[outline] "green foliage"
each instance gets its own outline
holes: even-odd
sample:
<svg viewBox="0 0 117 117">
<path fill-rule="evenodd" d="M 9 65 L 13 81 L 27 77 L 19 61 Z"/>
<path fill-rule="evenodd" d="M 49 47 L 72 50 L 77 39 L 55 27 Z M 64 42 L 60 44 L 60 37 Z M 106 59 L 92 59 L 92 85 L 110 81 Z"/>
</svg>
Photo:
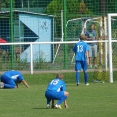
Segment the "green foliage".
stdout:
<svg viewBox="0 0 117 117">
<path fill-rule="evenodd" d="M 66 16 L 67 21 L 71 19 L 74 19 L 79 17 L 81 16 L 85 17 L 83 16 L 89 14 L 91 15 L 92 14 L 91 12 L 87 7 L 83 1 L 81 3 L 76 0 L 67 0 L 66 3 L 67 1 L 66 6 L 67 4 L 66 9 L 66 14 L 67 18 Z M 46 8 L 45 13 L 48 14 L 53 15 L 55 16 L 56 26 L 56 30 L 55 37 L 60 37 L 61 35 L 61 31 L 60 33 L 61 27 L 61 10 L 63 10 L 63 6 L 64 8 L 62 1 L 60 0 L 53 0 Z M 77 26 L 78 27 L 74 26 L 76 27 L 73 26 L 73 29 L 70 30 L 73 30 L 77 28 L 79 27 Z M 73 32 L 76 33 L 77 33 L 78 36 L 78 32 Z M 80 28 L 81 30 L 81 27 Z"/>
<path fill-rule="evenodd" d="M 94 80 L 101 81 L 108 81 L 109 79 L 109 72 L 105 71 L 94 71 L 93 78 Z"/>
<path fill-rule="evenodd" d="M 61 0 L 53 0 L 46 8 L 46 9 L 45 13 L 57 16 L 59 14 L 60 15 L 62 8 L 62 4 Z"/>
<path fill-rule="evenodd" d="M 91 17 L 92 13 L 88 8 L 84 2 L 83 0 L 82 0 L 79 7 L 79 15 L 82 15 L 80 16 L 85 15 L 90 15 Z"/>
<path fill-rule="evenodd" d="M 103 9 L 105 13 L 104 12 L 105 16 L 107 13 L 115 13 L 116 12 L 117 0 L 103 0 L 105 1 L 101 0 L 100 1 L 98 0 L 83 0 L 85 4 L 86 4 L 87 8 L 91 10 L 91 13 L 92 11 L 94 15 L 103 15 L 102 9 Z M 80 3 L 82 0 L 78 0 Z"/>
<path fill-rule="evenodd" d="M 62 1 L 60 0 L 53 0 L 46 8 L 45 12 L 43 12 L 47 14 L 54 15 L 55 16 L 55 20 L 56 26 L 55 37 L 60 37 L 61 35 L 61 31 L 60 33 L 61 27 L 61 15 L 62 5 Z"/>
<path fill-rule="evenodd" d="M 116 12 L 117 7 L 116 9 L 117 4 L 117 0 L 107 0 L 106 4 L 106 8 L 105 12 L 107 13 L 111 13 Z"/>
<path fill-rule="evenodd" d="M 84 3 L 86 6 L 87 7 L 85 11 L 86 11 L 85 13 L 90 10 L 91 14 L 93 11 L 93 14 L 97 15 L 101 14 L 101 3 L 102 5 L 103 3 L 103 8 L 105 5 L 105 13 L 111 13 L 116 12 L 117 1 L 115 0 L 105 0 L 105 2 L 102 1 L 102 3 L 101 2 L 101 0 L 100 1 L 96 0 L 66 0 L 67 2 L 68 12 L 72 14 L 71 15 L 75 13 L 76 16 L 76 11 L 78 14 L 78 11 L 79 3 L 84 2 Z M 53 10 L 56 9 L 54 10 L 58 9 L 59 6 L 61 6 L 63 0 L 28 0 L 30 1 L 26 0 L 13 0 L 14 9 L 15 8 L 22 8 L 22 4 L 23 6 L 23 8 L 28 8 L 28 4 L 30 8 L 47 7 L 51 4 L 53 4 L 55 7 L 54 6 Z M 0 0 L 0 7 L 5 8 L 9 8 L 10 6 L 10 0 Z M 61 4 L 58 4 L 59 3 Z M 58 13 L 58 10 L 57 11 Z"/>
<path fill-rule="evenodd" d="M 1 3 L 1 7 L 4 8 L 9 8 L 10 6 L 10 0 L 2 0 Z"/>
<path fill-rule="evenodd" d="M 27 58 L 21 60 L 17 63 L 19 63 L 17 67 L 18 67 L 18 69 L 26 70 L 29 64 L 27 61 Z"/>
<path fill-rule="evenodd" d="M 28 4 L 29 4 L 29 7 L 32 8 L 45 7 L 53 0 L 28 0 L 30 1 L 26 0 L 23 0 L 23 4 L 24 8 L 28 8 Z M 20 2 L 20 6 L 21 8 L 22 1 L 19 1 L 15 0 L 15 5 L 19 5 L 18 2 Z M 28 2 L 29 2 L 30 3 L 28 3 Z"/>
<path fill-rule="evenodd" d="M 37 58 L 34 62 L 35 66 L 34 64 L 34 69 L 43 69 L 45 65 L 45 59 L 41 57 L 39 58 Z"/>
<path fill-rule="evenodd" d="M 66 9 L 67 13 L 67 20 L 70 19 L 74 18 L 78 18 L 79 16 L 79 14 L 90 14 L 91 16 L 92 13 L 85 4 L 84 1 L 78 2 L 78 0 L 67 0 L 66 3 L 67 1 L 66 5 L 67 4 L 66 8 L 68 9 Z M 46 8 L 46 9 L 45 13 L 57 16 L 59 13 L 60 15 L 60 12 L 63 8 L 64 7 L 62 1 L 60 0 L 53 0 Z"/>
<path fill-rule="evenodd" d="M 11 4 L 10 0 L 0 0 L 0 9 L 3 8 L 10 8 L 10 2 Z M 13 6 L 14 8 L 15 4 L 15 0 L 12 0 Z"/>
</svg>

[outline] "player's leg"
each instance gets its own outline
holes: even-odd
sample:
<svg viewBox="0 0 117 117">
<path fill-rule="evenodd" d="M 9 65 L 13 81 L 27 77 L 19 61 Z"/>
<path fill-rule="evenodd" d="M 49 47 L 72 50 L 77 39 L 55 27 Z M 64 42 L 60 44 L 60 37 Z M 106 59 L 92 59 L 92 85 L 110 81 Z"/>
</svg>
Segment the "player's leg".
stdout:
<svg viewBox="0 0 117 117">
<path fill-rule="evenodd" d="M 50 108 L 50 104 L 51 100 L 50 98 L 47 98 L 47 103 L 46 107 L 49 108 Z"/>
<path fill-rule="evenodd" d="M 13 84 L 8 84 L 4 83 L 4 88 L 7 88 L 12 89 L 17 87 Z M 12 80 L 11 82 L 13 83 Z"/>
<path fill-rule="evenodd" d="M 97 67 L 97 45 L 94 45 L 94 66 Z"/>
<path fill-rule="evenodd" d="M 62 96 L 64 97 L 60 98 L 56 104 L 59 105 L 67 99 L 67 96 Z"/>
<path fill-rule="evenodd" d="M 47 103 L 46 107 L 49 108 L 50 108 L 51 96 L 51 92 L 47 92 L 46 90 L 45 95 L 45 96 L 47 100 L 46 105 Z"/>
<path fill-rule="evenodd" d="M 89 45 L 89 65 L 92 69 L 92 47 L 93 46 Z"/>
<path fill-rule="evenodd" d="M 1 80 L 4 84 L 4 88 L 15 88 L 16 86 L 15 82 L 9 77 L 5 75 L 2 75 L 1 78 Z"/>
<path fill-rule="evenodd" d="M 83 69 L 84 75 L 85 84 L 88 85 L 88 79 L 87 66 L 87 62 L 86 61 L 82 61 L 81 64 Z"/>
<path fill-rule="evenodd" d="M 84 77 L 86 86 L 87 85 L 89 85 L 88 82 L 88 75 L 87 71 L 84 71 Z"/>
<path fill-rule="evenodd" d="M 80 75 L 81 65 L 80 61 L 76 61 L 75 67 L 76 75 L 76 79 L 77 87 L 79 85 L 80 81 Z"/>
<path fill-rule="evenodd" d="M 60 104 L 64 102 L 66 101 L 64 100 L 66 100 L 68 96 L 67 97 L 64 93 L 66 92 L 63 91 L 59 91 L 61 92 L 58 92 L 54 95 L 57 97 L 55 97 L 57 101 L 58 99 L 58 101 L 55 105 L 56 108 L 60 108 L 61 110 L 61 108 Z"/>
</svg>

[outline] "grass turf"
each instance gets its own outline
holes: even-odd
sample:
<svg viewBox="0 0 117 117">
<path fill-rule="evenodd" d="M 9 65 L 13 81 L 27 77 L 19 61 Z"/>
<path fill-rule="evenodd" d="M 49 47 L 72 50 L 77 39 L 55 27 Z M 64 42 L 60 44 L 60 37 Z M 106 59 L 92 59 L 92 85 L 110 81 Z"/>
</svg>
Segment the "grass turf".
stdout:
<svg viewBox="0 0 117 117">
<path fill-rule="evenodd" d="M 1 89 L 0 92 L 0 117 L 49 117 L 116 117 L 117 113 L 117 90 L 116 92 L 117 86 L 117 80 L 116 82 L 115 80 L 113 84 L 106 82 L 108 83 L 94 83 L 90 81 L 90 85 L 89 86 L 85 86 L 83 82 L 77 87 L 75 82 L 70 82 L 70 81 L 66 83 L 67 87 L 67 91 L 71 94 L 67 100 L 69 107 L 68 109 L 65 109 L 62 103 L 61 105 L 64 109 L 46 109 L 46 100 L 44 96 L 44 94 L 48 82 L 55 75 L 52 75 L 50 79 L 42 79 L 38 81 L 38 79 L 34 77 L 38 75 L 34 74 L 33 81 L 30 75 L 25 75 L 26 79 L 30 86 L 28 90 L 24 85 L 20 84 L 20 88 L 18 89 Z M 44 76 L 43 73 L 41 76 L 45 77 Z"/>
</svg>

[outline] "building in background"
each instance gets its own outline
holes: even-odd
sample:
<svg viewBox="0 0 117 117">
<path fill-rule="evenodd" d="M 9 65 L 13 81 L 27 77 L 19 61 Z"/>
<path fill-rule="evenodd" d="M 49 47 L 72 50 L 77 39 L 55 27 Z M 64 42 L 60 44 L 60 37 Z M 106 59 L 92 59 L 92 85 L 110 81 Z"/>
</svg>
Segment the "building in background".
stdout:
<svg viewBox="0 0 117 117">
<path fill-rule="evenodd" d="M 53 16 L 48 15 L 44 14 L 32 13 L 34 12 L 19 11 L 15 10 L 14 13 L 14 42 L 49 42 L 53 41 L 54 33 L 53 23 L 54 19 Z M 33 60 L 35 61 L 40 59 L 40 58 L 44 60 L 46 62 L 51 62 L 53 58 L 53 48 L 50 44 L 46 45 L 44 44 L 38 45 L 40 44 L 37 44 L 33 45 Z M 1 37 L 2 37 L 8 42 L 10 42 L 10 23 L 9 25 L 10 20 L 9 15 L 10 17 L 10 12 L 8 11 L 4 12 L 1 12 L 0 15 L 1 15 L 0 20 L 0 33 Z M 20 45 L 15 46 L 15 50 L 18 55 L 19 53 L 20 60 L 25 60 L 28 62 L 30 62 L 30 45 L 26 44 L 18 46 Z"/>
</svg>

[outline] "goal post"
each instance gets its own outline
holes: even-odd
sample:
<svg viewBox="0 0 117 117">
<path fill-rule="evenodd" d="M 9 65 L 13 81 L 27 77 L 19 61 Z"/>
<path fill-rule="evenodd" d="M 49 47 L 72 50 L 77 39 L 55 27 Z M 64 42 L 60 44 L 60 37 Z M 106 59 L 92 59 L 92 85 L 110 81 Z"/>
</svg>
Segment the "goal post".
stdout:
<svg viewBox="0 0 117 117">
<path fill-rule="evenodd" d="M 117 13 L 109 13 L 108 16 L 108 34 L 109 48 L 109 65 L 110 77 L 109 75 L 110 79 L 110 83 L 113 83 L 113 65 L 112 62 L 113 64 L 112 57 L 112 32 L 111 28 L 112 30 L 111 25 L 111 21 L 113 16 L 117 16 Z"/>
</svg>

